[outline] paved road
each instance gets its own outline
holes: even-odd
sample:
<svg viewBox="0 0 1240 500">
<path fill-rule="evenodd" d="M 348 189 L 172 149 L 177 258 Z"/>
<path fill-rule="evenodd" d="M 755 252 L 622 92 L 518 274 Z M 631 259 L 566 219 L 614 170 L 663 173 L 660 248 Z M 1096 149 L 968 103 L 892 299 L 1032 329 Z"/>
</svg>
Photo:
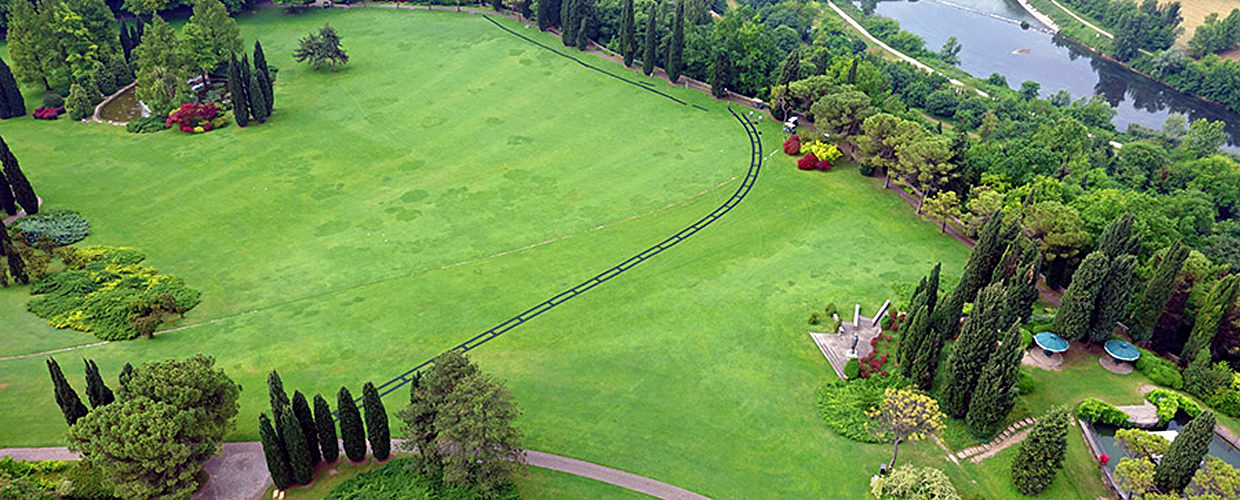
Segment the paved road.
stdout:
<svg viewBox="0 0 1240 500">
<path fill-rule="evenodd" d="M 210 476 L 206 484 L 192 496 L 194 500 L 260 500 L 270 484 L 261 444 L 257 442 L 223 443 L 221 453 L 207 462 L 204 467 Z M 527 465 L 558 471 L 607 483 L 665 500 L 710 500 L 708 497 L 646 477 L 588 462 L 534 450 L 527 450 Z M 0 449 L 0 457 L 8 456 L 18 460 L 36 461 L 43 460 L 78 460 L 81 456 L 62 447 L 16 448 Z"/>
</svg>

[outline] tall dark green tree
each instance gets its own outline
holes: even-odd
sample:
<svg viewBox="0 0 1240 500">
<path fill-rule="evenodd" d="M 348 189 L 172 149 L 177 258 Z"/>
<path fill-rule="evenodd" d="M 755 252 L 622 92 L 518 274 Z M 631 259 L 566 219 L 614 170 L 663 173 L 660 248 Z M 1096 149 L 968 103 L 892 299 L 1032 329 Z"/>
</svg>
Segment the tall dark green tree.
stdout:
<svg viewBox="0 0 1240 500">
<path fill-rule="evenodd" d="M 254 66 L 255 72 L 263 74 L 259 81 L 263 84 L 262 88 L 268 116 L 274 109 L 274 96 L 273 87 L 274 81 L 269 68 L 265 60 L 265 56 L 260 42 L 256 40 L 254 51 Z"/>
<path fill-rule="evenodd" d="M 260 413 L 259 417 L 260 429 L 260 438 L 268 470 L 276 489 L 281 490 L 288 489 L 292 483 L 292 474 L 288 456 L 283 444 L 266 413 Z"/>
<path fill-rule="evenodd" d="M 335 424 L 329 405 L 320 393 L 314 396 L 314 419 L 323 461 L 329 463 L 335 463 L 339 457 L 339 446 Z"/>
<path fill-rule="evenodd" d="M 1102 252 L 1113 259 L 1123 255 L 1136 255 L 1140 248 L 1140 236 L 1132 233 L 1134 218 L 1130 211 L 1113 221 L 1101 232 L 1094 250 Z"/>
<path fill-rule="evenodd" d="M 1135 9 L 1130 9 L 1125 11 L 1119 20 L 1118 30 L 1116 30 L 1113 47 L 1113 56 L 1120 61 L 1128 61 L 1137 55 L 1146 34 L 1147 15 Z"/>
<path fill-rule="evenodd" d="M 279 424 L 281 430 L 278 434 L 282 437 L 288 456 L 292 479 L 294 483 L 302 485 L 310 484 L 314 476 L 314 463 L 309 455 L 305 437 L 292 408 L 286 407 L 280 411 Z"/>
<path fill-rule="evenodd" d="M 405 424 L 403 431 L 406 438 L 406 448 L 414 452 L 415 462 L 423 474 L 432 475 L 442 474 L 443 458 L 438 445 L 439 433 L 436 424 L 439 410 L 452 395 L 460 381 L 478 373 L 478 368 L 459 352 L 449 351 L 436 357 L 434 362 L 428 370 L 411 384 L 411 405 L 400 413 L 400 417 Z"/>
<path fill-rule="evenodd" d="M 1001 280 L 1004 290 L 1004 316 L 996 321 L 998 325 L 1016 322 L 1024 323 L 1029 317 L 1032 311 L 1033 304 L 1040 298 L 1040 293 L 1037 288 L 1037 280 L 1041 269 L 1042 255 L 1034 245 L 1030 249 L 1022 259 L 1022 263 L 1014 274 L 1006 277 Z"/>
<path fill-rule="evenodd" d="M 1066 453 L 1068 436 L 1072 418 L 1066 408 L 1056 407 L 1037 419 L 1026 440 L 1021 443 L 1017 455 L 1012 463 L 1012 480 L 1018 491 L 1026 495 L 1035 495 L 1043 491 L 1052 484 L 1060 468 Z"/>
<path fill-rule="evenodd" d="M 1154 483 L 1160 491 L 1170 492 L 1180 490 L 1187 486 L 1206 454 L 1213 438 L 1216 419 L 1212 412 L 1204 412 L 1183 427 L 1171 444 L 1155 468 Z"/>
<path fill-rule="evenodd" d="M 1111 336 L 1117 323 L 1121 320 L 1128 305 L 1131 301 L 1137 263 L 1135 255 L 1124 254 L 1111 259 L 1106 276 L 1098 291 L 1087 337 L 1090 342 L 1099 345 L 1106 342 Z"/>
<path fill-rule="evenodd" d="M 1165 252 L 1152 276 L 1147 283 L 1141 295 L 1137 298 L 1130 315 L 1128 324 L 1130 337 L 1139 342 L 1148 341 L 1152 337 L 1154 327 L 1166 304 L 1175 286 L 1177 277 L 1189 253 L 1189 249 L 1177 241 Z"/>
<path fill-rule="evenodd" d="M 121 372 L 118 375 L 118 383 L 121 390 L 123 391 L 128 389 L 129 382 L 134 375 L 134 369 L 131 364 L 127 362 L 122 368 Z"/>
<path fill-rule="evenodd" d="M 636 55 L 637 50 L 636 41 L 636 26 L 634 6 L 634 0 L 624 0 L 622 11 L 620 31 L 620 45 L 625 67 L 631 67 Z"/>
<path fill-rule="evenodd" d="M 912 326 L 918 312 L 926 307 L 926 296 L 927 280 L 924 276 L 920 281 L 913 294 L 906 310 L 906 314 L 900 330 L 896 356 L 902 374 L 907 377 L 911 376 L 914 360 L 920 348 L 921 338 Z"/>
<path fill-rule="evenodd" d="M 676 8 L 673 20 L 671 37 L 669 41 L 668 49 L 667 62 L 665 68 L 670 82 L 677 83 L 683 70 L 684 32 L 684 4 L 686 0 L 676 0 Z"/>
<path fill-rule="evenodd" d="M 561 0 L 560 19 L 561 39 L 564 46 L 573 46 L 575 43 L 574 33 L 578 25 L 575 15 L 576 11 L 576 3 L 581 0 Z"/>
<path fill-rule="evenodd" d="M 947 414 L 959 418 L 966 417 L 975 386 L 994 349 L 1000 326 L 999 321 L 1005 318 L 1004 289 L 1000 284 L 991 284 L 979 292 L 973 309 L 954 345 L 945 368 L 945 382 L 939 399 L 942 411 Z"/>
<path fill-rule="evenodd" d="M 11 188 L 17 203 L 30 215 L 37 214 L 39 210 L 38 199 L 32 187 L 22 171 L 17 160 L 4 140 L 0 136 L 0 163 L 3 167 L 3 173 Z"/>
<path fill-rule="evenodd" d="M 977 381 L 966 417 L 967 424 L 973 434 L 979 437 L 990 437 L 1000 430 L 1002 423 L 1014 406 L 1017 394 L 1016 388 L 1023 351 L 1020 344 L 1021 333 L 1018 323 L 1014 323 L 989 359 Z"/>
<path fill-rule="evenodd" d="M 105 405 L 110 404 L 115 401 L 114 393 L 107 387 L 100 374 L 97 364 L 92 360 L 84 360 L 85 368 L 85 375 L 87 386 L 87 393 L 88 399 L 92 408 L 98 408 Z"/>
<path fill-rule="evenodd" d="M 792 82 L 798 80 L 801 60 L 800 49 L 792 49 L 786 56 L 780 66 L 777 84 L 784 87 L 787 94 L 787 86 Z"/>
<path fill-rule="evenodd" d="M 1218 280 L 1214 283 L 1204 304 L 1197 312 L 1193 328 L 1181 354 L 1181 359 L 1190 363 L 1199 351 L 1211 347 L 1226 314 L 1236 304 L 1237 298 L 1240 293 L 1240 275 L 1229 275 Z"/>
<path fill-rule="evenodd" d="M 589 23 L 589 17 L 584 15 L 579 17 L 579 23 L 577 31 L 575 31 L 576 45 L 579 50 L 584 51 L 589 48 L 590 40 L 588 35 Z M 585 3 L 583 1 L 579 3 Z"/>
<path fill-rule="evenodd" d="M 11 216 L 17 214 L 18 210 L 17 211 L 16 201 L 11 188 L 7 180 L 3 174 L 3 170 L 0 168 L 0 210 Z"/>
<path fill-rule="evenodd" d="M 648 76 L 654 72 L 657 55 L 658 32 L 657 27 L 657 23 L 659 8 L 659 4 L 657 2 L 650 7 L 648 12 L 646 28 L 644 36 L 644 47 L 642 65 L 643 73 Z"/>
<path fill-rule="evenodd" d="M 1087 341 L 1094 313 L 1094 308 L 1111 266 L 1110 258 L 1100 252 L 1093 252 L 1088 255 L 1074 274 L 1072 281 L 1063 297 L 1053 322 L 1054 331 L 1069 341 Z"/>
<path fill-rule="evenodd" d="M 26 109 L 24 100 L 17 82 L 9 66 L 0 58 L 0 118 L 11 118 L 25 115 Z"/>
<path fill-rule="evenodd" d="M 1003 211 L 993 215 L 983 227 L 967 262 L 957 289 L 963 294 L 965 303 L 973 301 L 977 293 L 990 282 L 995 268 L 1002 259 L 1010 242 L 1014 240 L 1019 232 L 1019 226 L 1015 223 L 1005 224 Z"/>
<path fill-rule="evenodd" d="M 251 115 L 254 120 L 259 123 L 264 123 L 269 115 L 264 90 L 265 84 L 263 80 L 263 74 L 256 69 L 253 73 L 250 81 L 249 104 Z"/>
<path fill-rule="evenodd" d="M 273 421 L 277 426 L 277 432 L 283 432 L 280 427 L 281 417 L 281 413 L 283 409 L 289 407 L 291 403 L 286 392 L 285 392 L 281 378 L 274 369 L 269 373 L 267 381 L 270 407 L 273 415 Z"/>
<path fill-rule="evenodd" d="M 305 397 L 299 390 L 295 390 L 292 400 L 291 408 L 298 422 L 303 438 L 306 450 L 310 460 L 311 464 L 317 464 L 322 459 L 319 447 L 320 443 L 316 424 L 313 414 Z"/>
<path fill-rule="evenodd" d="M 382 461 L 387 459 L 390 455 L 391 439 L 387 412 L 375 387 L 372 383 L 368 382 L 363 386 L 363 405 L 365 412 L 365 421 L 368 441 L 369 441 L 372 453 L 376 460 Z"/>
<path fill-rule="evenodd" d="M 242 71 L 239 66 L 240 63 L 233 53 L 230 57 L 228 72 L 228 82 L 233 108 L 234 119 L 239 127 L 245 127 L 249 121 L 249 104 L 246 95 L 248 86 L 248 82 L 243 83 L 242 78 Z"/>
<path fill-rule="evenodd" d="M 58 364 L 52 357 L 46 361 L 54 388 L 55 399 L 63 414 L 68 425 L 72 426 L 80 419 L 90 412 L 81 401 L 76 392 L 65 378 Z"/>
<path fill-rule="evenodd" d="M 545 31 L 550 27 L 555 25 L 552 14 L 553 10 L 558 13 L 560 2 L 557 0 L 537 0 L 537 8 L 536 12 L 538 24 L 540 31 Z"/>
<path fill-rule="evenodd" d="M 921 389 L 928 390 L 933 381 L 936 369 L 939 343 L 929 327 L 930 313 L 924 304 L 911 316 L 912 320 L 909 323 L 901 338 L 907 338 L 911 340 L 914 347 L 910 349 L 909 368 L 903 371 Z"/>
<path fill-rule="evenodd" d="M 4 256 L 8 264 L 8 271 L 16 282 L 20 284 L 28 284 L 30 280 L 25 270 L 25 265 L 24 261 L 18 252 L 14 247 L 8 233 L 7 226 L 0 220 L 0 256 Z M 4 278 L 1 274 L 0 278 Z"/>
<path fill-rule="evenodd" d="M 713 51 L 713 56 L 710 81 L 712 95 L 717 98 L 722 98 L 728 96 L 728 89 L 731 85 L 732 77 L 732 68 L 729 54 L 727 50 L 717 46 Z"/>
<path fill-rule="evenodd" d="M 340 432 L 346 456 L 351 462 L 360 462 L 365 459 L 367 446 L 361 415 L 351 394 L 346 387 L 342 387 L 339 391 L 337 397 L 337 409 L 339 418 Z"/>
</svg>

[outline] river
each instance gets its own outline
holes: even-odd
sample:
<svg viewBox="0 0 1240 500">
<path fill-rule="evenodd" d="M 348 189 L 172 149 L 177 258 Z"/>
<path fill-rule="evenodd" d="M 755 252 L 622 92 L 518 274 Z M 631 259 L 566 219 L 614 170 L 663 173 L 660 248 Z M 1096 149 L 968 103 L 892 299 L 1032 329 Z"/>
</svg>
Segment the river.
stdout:
<svg viewBox="0 0 1240 500">
<path fill-rule="evenodd" d="M 982 79 L 993 73 L 1004 75 L 1010 87 L 1019 88 L 1022 82 L 1031 80 L 1040 83 L 1043 97 L 1065 88 L 1075 99 L 1095 95 L 1103 96 L 1118 111 L 1113 121 L 1117 129 L 1123 131 L 1132 123 L 1159 130 L 1171 112 L 1186 114 L 1190 122 L 1199 118 L 1225 122 L 1229 136 L 1228 149 L 1240 151 L 1240 114 L 1183 94 L 1131 71 L 1116 63 L 1100 58 L 1068 41 L 1037 29 L 1021 29 L 1018 24 L 1024 20 L 1036 27 L 1043 26 L 1013 0 L 944 0 L 957 6 L 936 0 L 879 2 L 876 12 L 899 22 L 902 29 L 922 37 L 928 49 L 936 53 L 949 36 L 955 35 L 962 45 L 959 68 Z M 970 9 L 1004 17 L 1007 21 L 963 9 Z"/>
</svg>

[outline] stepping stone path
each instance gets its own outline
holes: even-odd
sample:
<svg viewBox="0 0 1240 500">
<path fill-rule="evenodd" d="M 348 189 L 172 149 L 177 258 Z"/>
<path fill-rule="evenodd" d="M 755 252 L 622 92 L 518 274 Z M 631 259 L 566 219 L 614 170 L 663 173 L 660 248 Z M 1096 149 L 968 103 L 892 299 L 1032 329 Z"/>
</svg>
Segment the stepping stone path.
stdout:
<svg viewBox="0 0 1240 500">
<path fill-rule="evenodd" d="M 953 461 L 969 459 L 972 463 L 978 463 L 993 456 L 1003 450 L 1022 441 L 1027 436 L 1028 432 L 1026 428 L 1035 422 L 1034 418 L 1030 417 L 1023 420 L 1013 423 L 990 442 L 968 448 L 949 456 Z"/>
</svg>

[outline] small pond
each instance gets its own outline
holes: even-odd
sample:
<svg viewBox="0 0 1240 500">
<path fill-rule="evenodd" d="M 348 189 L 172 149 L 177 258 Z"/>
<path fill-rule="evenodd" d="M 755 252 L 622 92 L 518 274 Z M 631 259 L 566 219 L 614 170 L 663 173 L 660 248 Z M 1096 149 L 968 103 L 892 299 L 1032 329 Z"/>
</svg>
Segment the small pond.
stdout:
<svg viewBox="0 0 1240 500">
<path fill-rule="evenodd" d="M 1106 466 L 1113 473 L 1121 457 L 1127 456 L 1117 442 L 1115 438 L 1116 427 L 1103 424 L 1091 424 L 1090 426 L 1101 451 L 1111 458 Z M 1234 467 L 1240 468 L 1240 451 L 1221 438 L 1216 434 L 1209 447 L 1208 455 L 1221 459 Z M 1179 431 L 1190 419 L 1182 412 L 1175 419 L 1169 423 L 1166 430 Z"/>
<path fill-rule="evenodd" d="M 122 123 L 131 121 L 144 115 L 144 106 L 137 100 L 134 89 L 130 88 L 119 95 L 100 110 L 100 118 L 106 121 L 110 121 Z"/>
</svg>

